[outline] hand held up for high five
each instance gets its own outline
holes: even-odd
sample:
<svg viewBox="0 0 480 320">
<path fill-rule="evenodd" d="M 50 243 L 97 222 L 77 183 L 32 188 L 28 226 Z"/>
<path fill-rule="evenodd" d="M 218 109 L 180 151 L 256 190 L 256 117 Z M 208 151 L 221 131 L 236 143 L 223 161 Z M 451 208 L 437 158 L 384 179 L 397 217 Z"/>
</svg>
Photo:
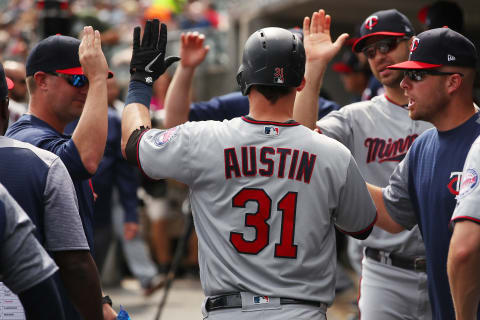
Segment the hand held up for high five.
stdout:
<svg viewBox="0 0 480 320">
<path fill-rule="evenodd" d="M 167 28 L 165 24 L 161 24 L 157 18 L 153 20 L 148 20 L 145 25 L 142 41 L 140 42 L 141 27 L 135 27 L 133 35 L 133 50 L 130 68 L 131 80 L 139 81 L 152 87 L 154 81 L 160 77 L 171 64 L 181 59 L 175 56 L 172 56 L 165 58 L 167 39 Z"/>
<path fill-rule="evenodd" d="M 184 68 L 196 68 L 199 64 L 203 62 L 210 48 L 208 45 L 204 45 L 205 36 L 196 32 L 187 32 L 186 34 L 184 33 L 181 34 L 181 45 L 180 49 L 181 65 Z"/>
<path fill-rule="evenodd" d="M 79 59 L 84 73 L 87 78 L 92 82 L 98 77 L 102 81 L 106 81 L 108 73 L 108 67 L 106 59 L 102 51 L 101 44 L 101 39 L 100 34 L 98 30 L 94 30 L 91 26 L 84 27 L 82 39 L 79 48 Z"/>
<path fill-rule="evenodd" d="M 339 36 L 335 42 L 332 42 L 330 33 L 331 19 L 330 15 L 325 14 L 325 10 L 321 9 L 319 11 L 313 13 L 312 18 L 308 17 L 305 17 L 303 23 L 304 45 L 306 53 L 307 62 L 316 62 L 326 64 L 337 54 L 348 37 L 348 34 L 344 33 Z"/>
</svg>

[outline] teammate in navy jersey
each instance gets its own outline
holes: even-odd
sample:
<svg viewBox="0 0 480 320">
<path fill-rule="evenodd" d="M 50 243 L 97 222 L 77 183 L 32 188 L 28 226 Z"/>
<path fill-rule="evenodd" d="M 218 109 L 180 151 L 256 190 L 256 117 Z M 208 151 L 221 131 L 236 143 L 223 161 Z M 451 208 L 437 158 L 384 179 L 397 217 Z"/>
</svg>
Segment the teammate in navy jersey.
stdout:
<svg viewBox="0 0 480 320">
<path fill-rule="evenodd" d="M 460 177 L 468 151 L 480 132 L 480 119 L 473 103 L 473 86 L 477 53 L 474 45 L 467 38 L 448 28 L 439 28 L 423 32 L 413 39 L 411 47 L 409 60 L 388 67 L 405 71 L 401 86 L 409 100 L 409 114 L 412 119 L 431 122 L 435 127 L 425 132 L 416 139 L 405 158 L 397 167 L 391 177 L 388 186 L 382 189 L 369 184 L 369 189 L 375 201 L 379 214 L 378 225 L 392 233 L 419 225 L 426 248 L 428 283 L 430 297 L 434 319 L 455 319 L 455 313 L 452 301 L 451 289 L 456 298 L 464 297 L 460 291 L 468 287 L 468 282 L 479 282 L 478 272 L 465 273 L 469 267 L 456 265 L 457 271 L 451 274 L 456 287 L 450 288 L 447 276 L 447 256 L 452 232 L 449 227 L 460 186 Z M 477 300 L 467 317 L 461 312 L 458 319 L 480 319 Z M 464 301 L 455 299 L 455 303 L 463 310 Z M 458 221 L 455 228 L 464 226 L 466 222 Z"/>
<path fill-rule="evenodd" d="M 81 221 L 90 250 L 94 254 L 93 235 L 93 192 L 89 178 L 94 174 L 103 155 L 107 133 L 107 91 L 106 80 L 109 73 L 107 64 L 101 48 L 100 34 L 91 27 L 85 27 L 82 40 L 60 35 L 51 36 L 37 43 L 28 56 L 26 64 L 27 84 L 30 96 L 29 113 L 24 115 L 6 131 L 7 136 L 53 152 L 62 160 L 69 173 L 75 188 Z M 62 134 L 66 125 L 79 116 L 79 124 L 71 137 Z M 88 295 L 80 294 L 82 299 L 93 299 L 96 307 L 101 306 L 102 298 L 100 292 L 92 292 Z M 72 306 L 65 310 L 67 319 L 80 319 L 80 313 Z M 104 316 L 108 319 L 114 319 L 116 314 L 109 304 L 103 304 Z"/>
<path fill-rule="evenodd" d="M 170 128 L 188 121 L 217 120 L 217 121 L 228 120 L 249 114 L 249 102 L 247 97 L 240 92 L 234 92 L 215 97 L 208 101 L 190 103 L 190 95 L 182 93 L 190 92 L 195 71 L 199 64 L 202 63 L 209 50 L 209 46 L 204 46 L 204 35 L 194 32 L 189 32 L 181 35 L 181 40 L 182 44 L 180 53 L 181 59 L 167 92 L 165 100 L 165 127 Z M 339 105 L 332 101 L 319 97 L 318 102 L 318 120 L 330 112 L 339 109 Z M 303 35 L 297 31 L 295 34 Z"/>
</svg>

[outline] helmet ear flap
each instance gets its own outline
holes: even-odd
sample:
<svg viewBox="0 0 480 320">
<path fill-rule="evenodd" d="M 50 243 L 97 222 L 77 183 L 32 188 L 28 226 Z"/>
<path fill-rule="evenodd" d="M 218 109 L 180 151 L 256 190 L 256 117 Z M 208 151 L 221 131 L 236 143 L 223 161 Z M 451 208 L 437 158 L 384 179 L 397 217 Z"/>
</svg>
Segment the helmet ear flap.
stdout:
<svg viewBox="0 0 480 320">
<path fill-rule="evenodd" d="M 251 86 L 247 84 L 247 80 L 245 76 L 246 70 L 240 70 L 237 74 L 236 79 L 239 86 L 243 95 L 245 96 L 248 95 L 249 91 L 249 90 Z"/>
</svg>

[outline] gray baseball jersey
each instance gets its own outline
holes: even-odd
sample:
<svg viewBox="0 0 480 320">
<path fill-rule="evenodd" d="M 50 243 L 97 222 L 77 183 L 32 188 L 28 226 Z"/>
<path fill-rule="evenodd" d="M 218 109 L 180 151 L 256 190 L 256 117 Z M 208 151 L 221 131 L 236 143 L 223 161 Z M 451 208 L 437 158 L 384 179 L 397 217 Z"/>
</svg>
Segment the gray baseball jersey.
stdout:
<svg viewBox="0 0 480 320">
<path fill-rule="evenodd" d="M 26 214 L 11 196 L 2 184 L 0 184 L 0 208 L 2 216 L 0 224 L 3 230 L 0 231 L 2 235 L 0 239 L 0 273 L 2 280 L 14 293 L 18 294 L 36 285 L 51 276 L 58 268 L 50 257 L 38 242 L 33 234 L 34 226 Z"/>
<path fill-rule="evenodd" d="M 388 185 L 389 178 L 397 165 L 404 157 L 416 137 L 433 125 L 426 122 L 411 120 L 406 109 L 390 102 L 385 95 L 375 97 L 371 100 L 352 104 L 344 107 L 338 111 L 333 111 L 325 117 L 317 122 L 317 126 L 323 133 L 345 145 L 352 153 L 365 180 L 369 183 L 382 187 Z M 411 231 L 405 231 L 394 235 L 379 228 L 375 227 L 369 238 L 361 242 L 363 246 L 375 248 L 387 251 L 400 253 L 407 256 L 421 256 L 426 254 L 418 227 Z"/>
<path fill-rule="evenodd" d="M 333 302 L 336 260 L 334 225 L 348 233 L 368 234 L 376 217 L 376 211 L 354 159 L 345 147 L 324 135 L 320 135 L 294 122 L 281 123 L 261 121 L 243 117 L 227 121 L 190 122 L 165 131 L 152 129 L 145 133 L 138 144 L 138 162 L 144 173 L 153 179 L 174 178 L 190 186 L 190 197 L 199 244 L 199 258 L 201 282 L 206 295 L 210 296 L 236 292 L 249 292 L 276 297 L 285 297 L 323 302 L 329 304 Z"/>
<path fill-rule="evenodd" d="M 19 204 L 27 213 L 37 226 L 39 238 L 47 251 L 89 250 L 89 248 L 78 210 L 78 204 L 75 190 L 69 174 L 61 159 L 54 154 L 46 150 L 38 148 L 28 143 L 1 136 L 0 141 L 0 153 L 5 161 L 0 168 L 0 180 Z M 22 170 L 22 166 L 29 167 Z"/>
<path fill-rule="evenodd" d="M 480 137 L 475 140 L 468 153 L 464 166 L 461 178 L 460 190 L 457 196 L 457 204 L 451 219 L 452 221 L 464 219 L 480 223 L 480 188 L 478 188 L 479 183 L 480 165 Z"/>
</svg>

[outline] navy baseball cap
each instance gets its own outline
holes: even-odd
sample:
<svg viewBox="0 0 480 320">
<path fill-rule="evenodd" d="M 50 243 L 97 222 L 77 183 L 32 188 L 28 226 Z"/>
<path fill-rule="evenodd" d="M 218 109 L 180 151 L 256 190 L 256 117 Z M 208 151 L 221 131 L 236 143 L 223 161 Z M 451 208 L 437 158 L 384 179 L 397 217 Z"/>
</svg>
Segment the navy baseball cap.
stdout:
<svg viewBox="0 0 480 320">
<path fill-rule="evenodd" d="M 473 43 L 463 35 L 449 28 L 445 27 L 428 30 L 421 33 L 413 39 L 408 61 L 392 65 L 387 68 L 392 69 L 401 69 L 405 70 L 412 69 L 428 69 L 437 68 L 443 66 L 455 66 L 475 68 L 477 61 L 477 52 Z"/>
<path fill-rule="evenodd" d="M 427 29 L 439 28 L 445 26 L 447 26 L 452 29 L 458 32 L 462 33 L 464 28 L 464 21 L 462 8 L 455 2 L 451 1 L 436 1 L 435 3 L 426 6 L 421 9 L 418 14 L 418 20 L 426 25 Z"/>
<path fill-rule="evenodd" d="M 7 97 L 8 95 L 8 90 L 12 89 L 14 86 L 14 84 L 12 80 L 5 76 L 3 65 L 0 62 L 0 99 L 3 99 Z"/>
<path fill-rule="evenodd" d="M 61 35 L 52 35 L 42 40 L 35 45 L 28 55 L 26 63 L 26 76 L 33 76 L 36 72 L 41 71 L 49 73 L 57 73 L 73 75 L 84 75 L 79 59 L 79 55 L 78 52 L 81 41 L 72 37 Z M 111 78 L 114 74 L 109 71 L 108 77 Z"/>
<path fill-rule="evenodd" d="M 352 48 L 355 52 L 361 52 L 365 45 L 367 39 L 372 36 L 382 35 L 399 37 L 404 36 L 410 37 L 414 35 L 414 29 L 407 17 L 395 9 L 378 11 L 369 16 L 363 23 L 360 28 L 360 38 L 355 41 Z"/>
</svg>

